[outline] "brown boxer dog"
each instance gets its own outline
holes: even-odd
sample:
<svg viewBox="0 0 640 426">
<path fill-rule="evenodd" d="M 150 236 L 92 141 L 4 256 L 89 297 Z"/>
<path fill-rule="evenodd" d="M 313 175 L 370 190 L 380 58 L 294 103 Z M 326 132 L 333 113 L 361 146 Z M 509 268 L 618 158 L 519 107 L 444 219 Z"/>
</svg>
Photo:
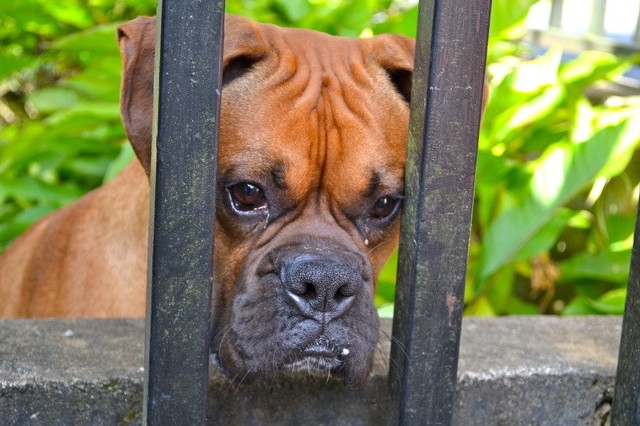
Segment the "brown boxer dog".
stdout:
<svg viewBox="0 0 640 426">
<path fill-rule="evenodd" d="M 214 330 L 212 351 L 221 369 L 231 377 L 247 380 L 285 370 L 303 369 L 324 374 L 332 372 L 351 383 L 361 382 L 369 372 L 378 335 L 378 318 L 372 301 L 377 274 L 397 243 L 402 199 L 414 41 L 398 35 L 383 35 L 367 39 L 339 38 L 315 32 L 257 24 L 241 17 L 227 16 L 225 24 L 223 90 L 217 186 Z M 8 317 L 142 317 L 145 312 L 148 213 L 155 19 L 139 18 L 121 26 L 118 32 L 123 64 L 121 108 L 125 129 L 139 159 L 127 167 L 117 178 L 69 206 L 39 221 L 0 258 L 0 315 Z"/>
</svg>

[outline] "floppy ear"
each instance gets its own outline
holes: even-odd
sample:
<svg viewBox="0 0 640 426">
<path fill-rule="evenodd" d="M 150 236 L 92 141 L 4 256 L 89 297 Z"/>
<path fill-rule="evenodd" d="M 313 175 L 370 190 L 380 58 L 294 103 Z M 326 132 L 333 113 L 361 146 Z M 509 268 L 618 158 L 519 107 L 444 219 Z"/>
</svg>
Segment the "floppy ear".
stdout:
<svg viewBox="0 0 640 426">
<path fill-rule="evenodd" d="M 120 105 L 123 124 L 128 138 L 132 145 L 139 160 L 148 174 L 150 163 L 152 129 L 154 62 L 155 42 L 155 17 L 139 17 L 118 27 L 117 33 L 120 51 L 122 58 L 122 76 Z"/>
<path fill-rule="evenodd" d="M 225 19 L 225 28 L 223 58 L 223 86 L 240 77 L 250 70 L 252 66 L 266 57 L 269 51 L 268 45 L 263 38 L 258 24 L 248 19 L 233 15 L 226 14 Z"/>
<path fill-rule="evenodd" d="M 150 166 L 152 130 L 154 63 L 155 50 L 156 20 L 152 17 L 139 17 L 118 27 L 118 40 L 122 58 L 121 111 L 124 128 L 138 158 L 148 174 Z M 249 71 L 251 66 L 266 56 L 268 50 L 260 35 L 258 26 L 254 21 L 228 14 L 225 18 L 225 30 L 223 51 L 223 84 L 227 84 Z"/>
<path fill-rule="evenodd" d="M 387 34 L 383 34 L 370 39 L 373 44 L 373 59 L 385 70 L 388 75 L 390 80 L 400 95 L 409 103 L 411 98 L 412 78 L 414 66 L 414 60 L 415 40 L 401 35 Z"/>
</svg>

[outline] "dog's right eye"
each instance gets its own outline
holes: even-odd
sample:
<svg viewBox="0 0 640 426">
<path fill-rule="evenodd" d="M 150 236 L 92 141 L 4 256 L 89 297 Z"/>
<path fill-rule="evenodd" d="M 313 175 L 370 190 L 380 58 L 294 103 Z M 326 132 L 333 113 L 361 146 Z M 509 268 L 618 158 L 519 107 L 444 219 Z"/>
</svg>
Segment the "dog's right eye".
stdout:
<svg viewBox="0 0 640 426">
<path fill-rule="evenodd" d="M 267 201 L 264 192 L 258 185 L 248 182 L 242 182 L 229 186 L 227 189 L 234 209 L 239 212 L 248 212 L 257 210 L 267 208 Z"/>
</svg>

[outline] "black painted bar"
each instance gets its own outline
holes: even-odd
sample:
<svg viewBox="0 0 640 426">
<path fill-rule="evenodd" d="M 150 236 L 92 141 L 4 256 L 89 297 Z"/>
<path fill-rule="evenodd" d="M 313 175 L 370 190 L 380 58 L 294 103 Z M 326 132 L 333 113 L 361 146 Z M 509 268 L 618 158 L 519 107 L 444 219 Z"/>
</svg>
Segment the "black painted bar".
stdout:
<svg viewBox="0 0 640 426">
<path fill-rule="evenodd" d="M 491 0 L 422 0 L 420 4 L 407 163 L 405 174 L 406 205 L 403 214 L 393 335 L 391 370 L 389 374 L 391 400 L 390 423 L 406 425 L 451 424 L 455 391 L 461 321 L 474 187 L 477 141 L 481 110 Z"/>
<path fill-rule="evenodd" d="M 144 396 L 144 423 L 152 425 L 205 424 L 208 376 L 211 288 L 213 277 L 213 256 L 216 164 L 221 75 L 220 69 L 224 16 L 224 1 L 174 0 L 160 0 L 158 4 L 154 104 L 154 142 L 151 171 L 151 206 L 146 345 L 146 366 Z"/>
<path fill-rule="evenodd" d="M 613 402 L 612 425 L 627 426 L 640 425 L 640 205 L 638 208 L 628 285 L 624 317 L 623 322 Z"/>
</svg>

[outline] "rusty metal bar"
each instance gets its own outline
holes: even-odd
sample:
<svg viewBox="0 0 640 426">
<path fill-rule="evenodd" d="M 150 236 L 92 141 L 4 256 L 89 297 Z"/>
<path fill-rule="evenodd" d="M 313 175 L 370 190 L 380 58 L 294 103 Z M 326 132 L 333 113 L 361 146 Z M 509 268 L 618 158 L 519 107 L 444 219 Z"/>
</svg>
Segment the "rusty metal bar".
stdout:
<svg viewBox="0 0 640 426">
<path fill-rule="evenodd" d="M 640 425 L 640 207 L 639 205 L 637 216 L 627 292 L 627 296 L 623 321 L 620 347 L 613 401 L 612 425 Z"/>
<path fill-rule="evenodd" d="M 411 117 L 407 164 L 405 174 L 406 204 L 403 213 L 393 334 L 391 370 L 389 376 L 391 398 L 390 423 L 406 425 L 451 424 L 455 392 L 460 331 L 474 189 L 477 140 L 480 122 L 491 0 L 422 0 L 420 6 L 411 110 Z"/>
<path fill-rule="evenodd" d="M 150 232 L 144 402 L 144 423 L 152 425 L 205 424 L 208 380 L 211 288 L 213 277 L 213 257 L 216 163 L 220 101 L 222 43 L 224 16 L 224 1 L 160 0 L 158 4 L 154 104 L 154 147 L 152 152 Z"/>
</svg>

